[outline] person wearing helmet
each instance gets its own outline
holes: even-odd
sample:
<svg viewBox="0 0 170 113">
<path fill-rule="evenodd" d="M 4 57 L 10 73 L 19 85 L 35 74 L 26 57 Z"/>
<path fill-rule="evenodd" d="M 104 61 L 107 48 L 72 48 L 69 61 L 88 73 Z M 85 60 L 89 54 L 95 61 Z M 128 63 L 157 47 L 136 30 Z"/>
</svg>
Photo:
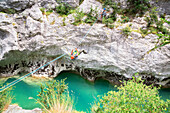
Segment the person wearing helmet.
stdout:
<svg viewBox="0 0 170 113">
<path fill-rule="evenodd" d="M 104 8 L 102 13 L 101 14 L 101 21 L 103 18 L 104 16 L 105 18 L 106 14 L 106 8 Z"/>
<path fill-rule="evenodd" d="M 88 53 L 83 50 L 80 51 L 80 53 L 77 49 L 76 47 L 74 53 L 72 49 L 71 56 L 72 61 L 73 60 L 77 59 L 78 55 L 79 55 L 83 52 L 85 54 L 86 54 Z"/>
<path fill-rule="evenodd" d="M 101 19 L 102 21 L 103 17 L 106 17 L 107 13 L 108 13 L 110 12 L 106 12 L 106 7 L 105 9 L 104 7 L 103 12 L 101 12 Z"/>
</svg>

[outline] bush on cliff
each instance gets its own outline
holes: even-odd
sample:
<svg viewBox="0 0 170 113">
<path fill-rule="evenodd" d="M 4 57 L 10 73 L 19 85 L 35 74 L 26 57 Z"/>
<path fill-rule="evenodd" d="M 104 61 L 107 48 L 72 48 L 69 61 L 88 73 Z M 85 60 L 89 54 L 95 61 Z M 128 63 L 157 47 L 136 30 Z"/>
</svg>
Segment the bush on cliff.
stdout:
<svg viewBox="0 0 170 113">
<path fill-rule="evenodd" d="M 92 112 L 95 113 L 112 113 L 116 112 L 121 113 L 147 113 L 145 112 L 152 113 L 158 113 L 167 112 L 169 102 L 170 102 L 169 100 L 165 101 L 160 98 L 158 92 L 157 87 L 147 86 L 139 79 L 137 79 L 133 78 L 133 79 L 127 82 L 124 82 L 123 86 L 118 87 L 119 91 L 118 92 L 112 91 L 110 91 L 100 99 L 99 100 L 92 108 Z"/>
<path fill-rule="evenodd" d="M 126 12 L 130 14 L 136 14 L 138 13 L 142 16 L 148 9 L 149 11 L 149 9 L 151 6 L 149 2 L 149 0 L 127 0 L 127 6 L 129 7 L 126 8 Z"/>
<path fill-rule="evenodd" d="M 1 92 L 0 93 L 0 113 L 1 113 L 6 109 L 7 109 L 11 102 L 13 97 L 11 94 L 12 87 L 9 88 Z M 3 86 L 1 85 L 0 85 L 1 88 Z"/>
<path fill-rule="evenodd" d="M 59 6 L 56 7 L 56 11 L 59 15 L 63 16 L 61 15 L 66 15 L 70 14 L 70 12 L 72 8 L 69 4 L 64 3 L 60 3 Z"/>
<path fill-rule="evenodd" d="M 75 20 L 74 21 L 72 24 L 74 25 L 78 25 L 84 22 L 82 21 L 84 20 L 82 20 L 85 15 L 83 12 L 84 11 L 80 11 L 78 10 L 80 9 L 76 10 L 76 13 L 77 14 L 73 15 Z"/>
</svg>

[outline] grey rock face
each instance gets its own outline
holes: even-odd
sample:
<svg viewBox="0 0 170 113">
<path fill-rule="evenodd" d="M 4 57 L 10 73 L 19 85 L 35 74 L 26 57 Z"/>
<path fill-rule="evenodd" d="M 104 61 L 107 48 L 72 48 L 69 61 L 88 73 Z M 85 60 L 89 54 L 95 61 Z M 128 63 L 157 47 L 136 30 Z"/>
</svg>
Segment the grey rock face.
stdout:
<svg viewBox="0 0 170 113">
<path fill-rule="evenodd" d="M 84 0 L 82 4 L 79 6 L 80 10 L 81 10 L 85 13 L 89 13 L 91 8 L 96 9 L 97 9 L 97 10 L 99 14 L 102 10 L 102 6 L 101 3 L 95 0 Z"/>
<path fill-rule="evenodd" d="M 35 0 L 1 0 L 0 3 L 0 11 L 3 11 L 9 9 L 13 9 L 17 11 L 21 11 L 26 10 L 24 9 L 31 7 L 34 3 L 35 5 Z"/>
<path fill-rule="evenodd" d="M 79 6 L 79 0 L 63 0 L 62 2 L 68 3 L 70 6 L 75 7 Z"/>
<path fill-rule="evenodd" d="M 37 0 L 37 4 L 41 7 L 43 7 L 47 9 L 55 9 L 56 6 L 58 6 L 58 2 L 57 4 L 56 0 Z"/>
<path fill-rule="evenodd" d="M 167 13 L 165 14 L 170 15 L 170 1 L 168 0 L 151 0 L 155 3 L 153 4 L 157 6 L 159 11 L 161 11 L 158 13 L 162 14 Z"/>
<path fill-rule="evenodd" d="M 11 50 L 15 50 L 18 49 L 17 36 L 17 32 L 15 30 L 13 25 L 12 24 L 13 20 L 9 18 L 7 18 L 9 17 L 5 14 L 0 13 L 0 54 L 1 52 L 0 56 L 0 59 L 2 59 L 3 55 L 7 52 Z"/>
<path fill-rule="evenodd" d="M 9 105 L 8 109 L 2 113 L 42 113 L 42 110 L 38 108 L 36 108 L 32 110 L 25 110 L 20 107 L 16 105 Z"/>
<path fill-rule="evenodd" d="M 70 54 L 71 50 L 76 48 L 76 47 L 80 50 L 84 49 L 89 54 L 81 54 L 78 59 L 74 61 L 74 65 L 70 66 L 71 61 L 69 57 L 70 56 L 66 56 L 59 60 L 58 59 L 59 64 L 53 63 L 43 69 L 46 73 L 43 75 L 56 76 L 60 72 L 67 69 L 70 70 L 76 69 L 77 66 L 81 71 L 78 72 L 86 73 L 87 69 L 92 70 L 98 70 L 102 72 L 115 73 L 109 75 L 108 78 L 118 75 L 122 76 L 126 78 L 131 78 L 137 71 L 143 77 L 150 75 L 160 79 L 155 83 L 162 82 L 170 77 L 170 45 L 167 45 L 161 48 L 156 49 L 148 54 L 145 53 L 154 47 L 158 37 L 156 35 L 152 34 L 147 35 L 145 38 L 142 38 L 140 33 L 135 32 L 131 32 L 129 37 L 124 36 L 121 31 L 124 26 L 119 27 L 112 29 L 105 27 L 104 28 L 104 24 L 96 23 L 90 31 L 86 38 L 82 40 L 83 37 L 88 31 L 91 26 L 87 24 L 83 24 L 76 26 L 70 24 L 70 21 L 74 20 L 72 14 L 66 18 L 66 26 L 63 26 L 63 17 L 57 16 L 59 14 L 53 13 L 48 16 L 46 15 L 42 15 L 38 5 L 35 5 L 31 8 L 26 10 L 18 15 L 17 14 L 7 19 L 5 18 L 5 14 L 1 14 L 3 19 L 0 23 L 1 35 L 1 55 L 0 68 L 1 76 L 5 74 L 16 73 L 23 70 L 32 71 L 38 67 L 43 65 L 49 61 L 64 53 Z M 145 22 L 138 18 L 134 19 L 132 28 L 137 29 L 139 25 L 139 27 L 144 26 Z M 100 73 L 99 75 L 89 76 L 85 76 L 94 81 L 96 77 L 103 75 Z M 86 2 L 88 3 L 92 0 L 84 1 L 83 5 L 79 8 L 88 6 Z M 40 71 L 35 74 L 40 74 L 43 72 Z M 4 53 L 9 53 L 5 55 L 3 60 Z M 15 22 L 16 25 L 11 24 Z M 11 50 L 18 50 L 16 51 L 9 51 Z M 98 6 L 101 6 L 100 2 Z M 64 67 L 60 66 L 64 64 Z M 81 40 L 83 42 L 80 44 Z"/>
</svg>

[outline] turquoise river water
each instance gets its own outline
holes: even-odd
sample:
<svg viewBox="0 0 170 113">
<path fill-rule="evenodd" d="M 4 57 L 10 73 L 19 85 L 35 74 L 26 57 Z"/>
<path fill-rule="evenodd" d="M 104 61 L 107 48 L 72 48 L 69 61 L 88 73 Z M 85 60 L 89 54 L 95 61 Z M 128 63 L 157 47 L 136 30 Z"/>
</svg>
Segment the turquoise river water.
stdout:
<svg viewBox="0 0 170 113">
<path fill-rule="evenodd" d="M 90 111 L 90 109 L 94 101 L 97 100 L 97 95 L 104 95 L 104 93 L 106 93 L 111 90 L 116 91 L 117 91 L 117 89 L 107 81 L 101 79 L 97 80 L 93 83 L 88 81 L 84 79 L 80 76 L 76 74 L 65 72 L 64 72 L 54 79 L 59 80 L 66 78 L 67 78 L 65 82 L 68 83 L 69 90 L 70 92 L 73 96 L 72 96 L 74 99 L 74 109 L 78 110 L 79 111 L 86 111 L 84 112 Z M 13 104 L 15 103 L 22 107 L 24 109 L 33 109 L 37 107 L 40 107 L 40 105 L 36 104 L 34 100 L 27 99 L 30 97 L 37 98 L 38 91 L 40 91 L 40 87 L 39 85 L 31 84 L 33 85 L 26 83 L 28 82 L 21 81 L 15 85 L 15 87 L 13 91 L 15 98 L 12 102 Z M 162 98 L 162 99 L 167 100 L 165 99 L 170 99 L 170 89 L 162 89 L 158 91 L 160 92 L 159 93 Z M 11 78 L 7 80 L 8 83 L 13 81 L 16 78 Z"/>
</svg>

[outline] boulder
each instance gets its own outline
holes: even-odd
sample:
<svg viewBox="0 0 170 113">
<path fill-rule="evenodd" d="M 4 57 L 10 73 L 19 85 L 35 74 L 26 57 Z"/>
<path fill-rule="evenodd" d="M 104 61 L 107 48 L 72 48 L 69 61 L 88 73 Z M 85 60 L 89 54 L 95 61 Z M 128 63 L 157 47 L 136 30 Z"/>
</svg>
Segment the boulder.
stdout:
<svg viewBox="0 0 170 113">
<path fill-rule="evenodd" d="M 17 31 L 16 33 L 13 23 L 14 25 L 13 21 L 14 20 L 6 15 L 7 14 L 0 13 L 0 54 L 1 52 L 0 56 L 0 60 L 1 60 L 5 53 L 6 53 L 11 50 L 17 50 L 19 47 L 17 40 Z"/>
<path fill-rule="evenodd" d="M 89 13 L 91 8 L 96 9 L 97 12 L 100 13 L 102 12 L 102 4 L 99 2 L 95 0 L 84 0 L 83 2 L 79 7 L 79 9 L 83 11 L 85 13 Z"/>
<path fill-rule="evenodd" d="M 27 110 L 23 109 L 17 105 L 9 105 L 8 109 L 2 113 L 42 113 L 42 110 L 40 108 L 36 108 L 32 110 Z"/>
<path fill-rule="evenodd" d="M 58 4 L 56 0 L 37 0 L 37 4 L 41 7 L 43 7 L 47 9 L 55 9 L 56 7 L 57 5 L 58 7 Z"/>
<path fill-rule="evenodd" d="M 31 6 L 35 4 L 35 0 L 1 0 L 0 3 L 0 11 L 6 11 L 6 12 L 10 9 L 12 9 L 16 11 L 22 11 L 26 9 L 31 7 Z"/>
</svg>

